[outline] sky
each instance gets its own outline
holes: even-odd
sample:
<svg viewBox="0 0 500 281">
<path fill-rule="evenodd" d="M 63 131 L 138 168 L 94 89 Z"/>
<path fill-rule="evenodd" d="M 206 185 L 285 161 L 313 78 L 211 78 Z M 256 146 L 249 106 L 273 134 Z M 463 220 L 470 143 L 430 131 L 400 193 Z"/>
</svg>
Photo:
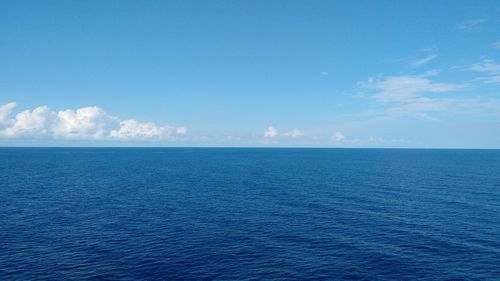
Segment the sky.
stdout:
<svg viewBox="0 0 500 281">
<path fill-rule="evenodd" d="M 0 4 L 0 146 L 156 146 L 284 147 L 500 148 L 500 1 L 323 1 L 259 0 L 167 1 L 52 1 L 2 0 Z"/>
</svg>

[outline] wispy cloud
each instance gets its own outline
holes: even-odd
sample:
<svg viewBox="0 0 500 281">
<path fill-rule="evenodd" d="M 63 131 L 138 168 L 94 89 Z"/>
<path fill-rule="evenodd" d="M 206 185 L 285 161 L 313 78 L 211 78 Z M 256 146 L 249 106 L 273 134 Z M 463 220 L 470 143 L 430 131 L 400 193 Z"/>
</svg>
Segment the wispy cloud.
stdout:
<svg viewBox="0 0 500 281">
<path fill-rule="evenodd" d="M 487 77 L 478 78 L 478 80 L 480 80 L 488 84 L 495 84 L 500 83 L 500 73 L 499 75 L 495 75 Z"/>
<path fill-rule="evenodd" d="M 427 56 L 412 62 L 411 64 L 410 62 L 410 66 L 414 67 L 418 67 L 426 64 L 430 62 L 436 58 L 438 57 L 438 55 L 434 53 L 432 54 L 428 54 Z"/>
<path fill-rule="evenodd" d="M 493 44 L 493 48 L 498 49 L 500 49 L 500 40 L 497 41 Z"/>
<path fill-rule="evenodd" d="M 491 84 L 496 83 L 500 83 L 500 64 L 495 62 L 495 61 L 490 59 L 486 59 L 481 62 L 470 65 L 467 69 L 467 70 L 477 72 L 484 73 L 488 76 L 484 76 L 476 78 L 475 80 L 483 81 L 483 82 Z"/>
<path fill-rule="evenodd" d="M 430 77 L 435 76 L 441 73 L 441 71 L 437 69 L 431 69 L 426 71 L 420 75 L 418 76 L 423 77 Z"/>
<path fill-rule="evenodd" d="M 405 102 L 412 99 L 420 97 L 427 93 L 441 93 L 461 90 L 466 86 L 462 84 L 435 82 L 426 76 L 408 75 L 403 75 L 399 76 L 390 76 L 384 77 L 384 76 L 376 78 L 371 77 L 365 82 L 358 83 L 363 90 L 367 90 L 372 93 L 371 97 L 377 101 L 386 103 L 393 102 Z"/>
<path fill-rule="evenodd" d="M 374 115 L 397 118 L 405 116 L 428 120 L 435 120 L 429 113 L 436 112 L 434 113 L 445 112 L 450 108 L 457 105 L 457 100 L 453 98 L 448 98 L 442 97 L 437 94 L 461 91 L 467 86 L 463 84 L 438 82 L 434 81 L 427 75 L 401 75 L 399 76 L 380 76 L 377 78 L 370 77 L 367 82 L 359 83 L 361 91 L 364 91 L 364 96 L 369 98 L 376 102 L 377 107 L 382 108 L 382 111 L 378 110 L 365 112 L 365 115 L 373 116 Z"/>
<path fill-rule="evenodd" d="M 463 30 L 468 31 L 477 29 L 488 20 L 485 18 L 477 18 L 479 19 L 474 19 L 461 22 L 462 23 L 457 24 L 456 28 L 460 30 Z"/>
<path fill-rule="evenodd" d="M 435 48 L 426 48 L 428 49 L 424 49 L 425 55 L 422 57 L 411 62 L 410 61 L 410 66 L 413 67 L 419 67 L 424 65 L 430 62 L 436 58 L 439 57 Z"/>
<path fill-rule="evenodd" d="M 172 140 L 176 136 L 187 134 L 187 129 L 183 127 L 161 126 L 151 122 L 142 123 L 134 119 L 121 120 L 120 118 L 110 115 L 97 106 L 84 107 L 75 110 L 69 109 L 56 112 L 51 110 L 45 106 L 36 107 L 35 109 L 22 111 L 13 116 L 11 114 L 16 105 L 15 103 L 9 103 L 4 105 L 0 105 L 0 138 L 20 138 L 53 139 L 94 140 Z"/>
<path fill-rule="evenodd" d="M 494 62 L 496 61 L 490 59 L 486 59 L 482 61 L 483 62 L 472 64 L 469 68 L 469 70 L 479 72 L 489 72 L 487 73 L 496 72 L 500 72 L 500 64 Z"/>
</svg>

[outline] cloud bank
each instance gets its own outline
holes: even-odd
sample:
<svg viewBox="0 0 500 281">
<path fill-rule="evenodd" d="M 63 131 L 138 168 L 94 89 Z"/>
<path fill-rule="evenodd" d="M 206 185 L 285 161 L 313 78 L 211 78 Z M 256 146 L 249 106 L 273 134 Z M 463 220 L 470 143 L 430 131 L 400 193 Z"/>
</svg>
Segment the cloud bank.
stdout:
<svg viewBox="0 0 500 281">
<path fill-rule="evenodd" d="M 292 131 L 280 133 L 277 129 L 272 126 L 268 126 L 268 127 L 264 133 L 264 138 L 268 138 L 285 137 L 296 138 L 304 136 L 304 134 L 298 129 L 293 129 Z"/>
<path fill-rule="evenodd" d="M 121 120 L 120 118 L 110 115 L 97 106 L 83 107 L 75 110 L 69 109 L 56 112 L 51 110 L 45 106 L 36 107 L 35 109 L 22 111 L 13 116 L 12 112 L 16 108 L 16 103 L 12 102 L 0 106 L 0 138 L 62 139 L 73 140 L 120 140 L 124 141 L 131 140 L 174 140 L 175 137 L 185 135 L 187 131 L 186 127 L 161 126 L 151 122 L 141 122 L 134 119 L 129 119 Z"/>
</svg>

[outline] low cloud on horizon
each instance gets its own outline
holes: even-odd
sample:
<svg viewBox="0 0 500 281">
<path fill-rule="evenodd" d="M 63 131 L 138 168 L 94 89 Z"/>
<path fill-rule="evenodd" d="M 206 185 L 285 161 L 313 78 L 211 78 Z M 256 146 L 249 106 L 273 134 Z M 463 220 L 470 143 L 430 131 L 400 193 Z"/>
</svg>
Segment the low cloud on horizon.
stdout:
<svg viewBox="0 0 500 281">
<path fill-rule="evenodd" d="M 187 128 L 183 127 L 177 127 L 166 125 L 158 125 L 152 122 L 141 122 L 135 119 L 121 119 L 107 113 L 102 109 L 96 106 L 91 106 L 79 108 L 75 110 L 69 109 L 57 111 L 52 111 L 46 106 L 39 106 L 32 110 L 25 110 L 14 115 L 13 112 L 17 105 L 14 101 L 0 106 L 0 138 L 15 138 L 70 140 L 119 140 L 123 141 L 134 140 L 144 141 L 159 140 L 172 140 L 187 133 Z"/>
</svg>

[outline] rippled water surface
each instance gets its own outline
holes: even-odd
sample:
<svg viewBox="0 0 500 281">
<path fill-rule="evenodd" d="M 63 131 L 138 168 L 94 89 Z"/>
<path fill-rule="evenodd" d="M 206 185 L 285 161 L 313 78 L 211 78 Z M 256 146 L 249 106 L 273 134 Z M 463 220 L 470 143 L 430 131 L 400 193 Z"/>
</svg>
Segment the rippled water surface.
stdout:
<svg viewBox="0 0 500 281">
<path fill-rule="evenodd" d="M 500 280 L 500 150 L 391 150 L 337 149 L 155 149 L 62 148 L 58 149 L 4 149 L 0 150 L 0 280 L 68 280 L 72 279 L 143 280 L 203 279 L 207 280 L 336 279 L 382 280 Z"/>
</svg>

